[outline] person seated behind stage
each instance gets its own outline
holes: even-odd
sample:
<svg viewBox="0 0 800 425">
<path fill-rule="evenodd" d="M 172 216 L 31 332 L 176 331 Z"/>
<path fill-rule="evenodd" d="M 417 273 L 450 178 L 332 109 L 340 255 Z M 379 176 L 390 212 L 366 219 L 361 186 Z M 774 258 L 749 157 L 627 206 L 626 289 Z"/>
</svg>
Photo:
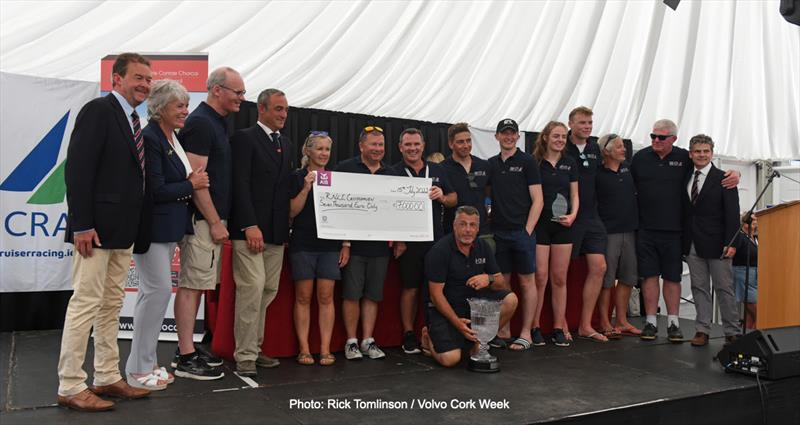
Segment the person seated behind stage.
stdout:
<svg viewBox="0 0 800 425">
<path fill-rule="evenodd" d="M 293 173 L 290 183 L 290 216 L 293 220 L 289 248 L 293 279 L 295 284 L 294 323 L 299 345 L 298 363 L 302 365 L 311 365 L 315 362 L 309 347 L 310 305 L 316 278 L 317 286 L 316 290 L 320 333 L 320 366 L 330 366 L 336 361 L 329 348 L 335 319 L 335 308 L 333 303 L 334 281 L 341 279 L 340 268 L 346 266 L 350 255 L 350 243 L 334 240 L 326 240 L 318 238 L 315 218 L 313 184 L 317 171 L 324 171 L 330 157 L 332 140 L 326 132 L 312 131 L 304 142 L 301 168 Z"/>
<path fill-rule="evenodd" d="M 627 320 L 627 308 L 632 289 L 637 284 L 636 243 L 636 230 L 638 226 L 638 209 L 635 186 L 626 157 L 626 150 L 622 138 L 615 134 L 608 134 L 600 138 L 599 145 L 603 159 L 602 165 L 596 176 L 596 193 L 598 213 L 607 231 L 608 239 L 605 256 L 607 267 L 603 282 L 603 286 L 598 303 L 598 310 L 600 318 L 600 327 L 607 338 L 617 339 L 623 334 L 639 336 L 642 332 Z M 614 306 L 616 310 L 617 323 L 615 328 L 610 324 L 609 313 L 612 288 L 614 288 Z"/>
<path fill-rule="evenodd" d="M 749 225 L 746 214 L 742 216 L 743 223 L 742 230 L 748 237 L 740 234 L 734 246 L 736 247 L 736 253 L 732 261 L 737 303 L 744 303 L 747 311 L 746 322 L 746 327 L 753 330 L 756 326 L 757 314 L 757 282 L 758 234 L 758 227 L 756 215 L 751 216 L 751 222 Z M 748 257 L 748 249 L 747 245 L 749 245 L 749 276 L 747 283 L 747 291 L 745 297 L 745 277 L 747 273 Z"/>
<path fill-rule="evenodd" d="M 710 289 L 710 279 L 713 278 L 713 287 L 723 322 L 726 344 L 735 340 L 739 332 L 738 315 L 734 292 L 731 259 L 735 254 L 736 248 L 728 245 L 736 234 L 739 226 L 739 203 L 738 192 L 735 188 L 725 189 L 721 184 L 725 174 L 712 164 L 714 141 L 709 137 L 700 133 L 690 139 L 689 155 L 694 165 L 692 172 L 686 175 L 683 197 L 685 219 L 682 240 L 683 255 L 689 267 L 691 279 L 691 287 L 696 309 L 696 333 L 690 344 L 694 346 L 704 346 L 708 344 L 713 307 Z"/>
<path fill-rule="evenodd" d="M 469 206 L 461 206 L 456 211 L 453 227 L 453 232 L 441 238 L 430 250 L 425 259 L 425 268 L 429 291 L 429 300 L 427 304 L 426 317 L 427 326 L 422 329 L 422 347 L 424 352 L 429 353 L 441 366 L 452 367 L 461 361 L 461 350 L 468 341 L 474 343 L 473 352 L 478 348 L 476 333 L 469 325 L 470 311 L 467 298 L 483 298 L 502 301 L 499 324 L 501 328 L 509 322 L 516 308 L 518 301 L 516 296 L 505 282 L 488 243 L 483 239 L 478 239 L 480 217 L 476 208 Z"/>
</svg>

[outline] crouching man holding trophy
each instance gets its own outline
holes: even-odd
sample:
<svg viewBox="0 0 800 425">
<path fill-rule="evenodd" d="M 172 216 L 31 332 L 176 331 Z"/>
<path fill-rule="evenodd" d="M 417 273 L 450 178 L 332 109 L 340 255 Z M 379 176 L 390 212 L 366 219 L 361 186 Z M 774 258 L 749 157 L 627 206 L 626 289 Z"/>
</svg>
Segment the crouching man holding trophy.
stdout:
<svg viewBox="0 0 800 425">
<path fill-rule="evenodd" d="M 499 328 L 509 322 L 517 306 L 518 299 L 503 279 L 489 244 L 484 239 L 478 239 L 480 218 L 477 210 L 470 206 L 461 206 L 456 210 L 452 233 L 441 238 L 429 251 L 425 260 L 426 277 L 429 282 L 426 315 L 427 326 L 422 330 L 422 350 L 444 367 L 453 367 L 461 361 L 461 349 L 469 347 L 471 356 L 470 370 L 494 372 L 499 370 L 496 358 L 487 354 L 487 344 Z M 471 315 L 481 320 L 470 321 L 471 313 L 470 304 L 483 303 L 477 299 L 496 302 L 500 308 L 488 306 L 488 310 L 482 308 Z M 478 342 L 480 337 L 488 340 Z"/>
</svg>

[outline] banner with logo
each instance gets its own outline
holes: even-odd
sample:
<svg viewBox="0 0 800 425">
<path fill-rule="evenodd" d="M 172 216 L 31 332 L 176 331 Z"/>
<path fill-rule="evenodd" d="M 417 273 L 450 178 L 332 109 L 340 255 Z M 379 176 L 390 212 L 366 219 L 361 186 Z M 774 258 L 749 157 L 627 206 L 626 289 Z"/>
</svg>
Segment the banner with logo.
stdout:
<svg viewBox="0 0 800 425">
<path fill-rule="evenodd" d="M 43 78 L 5 73 L 0 73 L 0 169 L 0 214 L 2 229 L 0 236 L 0 292 L 17 292 L 63 290 L 71 290 L 72 245 L 63 242 L 66 228 L 66 187 L 64 181 L 65 158 L 70 135 L 77 115 L 85 103 L 98 96 L 99 83 Z"/>
</svg>

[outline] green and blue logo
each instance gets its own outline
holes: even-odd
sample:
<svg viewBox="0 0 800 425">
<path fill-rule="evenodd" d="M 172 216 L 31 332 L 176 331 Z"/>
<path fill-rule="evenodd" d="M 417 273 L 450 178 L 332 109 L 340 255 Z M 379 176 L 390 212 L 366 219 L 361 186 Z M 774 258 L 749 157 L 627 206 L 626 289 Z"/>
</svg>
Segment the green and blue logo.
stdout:
<svg viewBox="0 0 800 425">
<path fill-rule="evenodd" d="M 15 192 L 30 192 L 37 189 L 28 200 L 27 204 L 48 205 L 61 203 L 65 201 L 66 188 L 64 176 L 65 160 L 56 166 L 69 116 L 69 110 L 49 131 L 0 185 L 0 190 Z M 38 185 L 43 179 L 44 183 Z"/>
</svg>

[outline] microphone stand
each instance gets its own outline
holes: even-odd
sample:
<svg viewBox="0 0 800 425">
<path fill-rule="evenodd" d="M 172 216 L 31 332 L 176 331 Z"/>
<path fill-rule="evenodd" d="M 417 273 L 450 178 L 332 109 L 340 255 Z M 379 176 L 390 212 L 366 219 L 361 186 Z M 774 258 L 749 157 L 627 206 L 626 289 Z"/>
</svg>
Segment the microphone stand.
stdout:
<svg viewBox="0 0 800 425">
<path fill-rule="evenodd" d="M 775 177 L 780 177 L 780 173 L 773 170 L 756 200 L 750 209 L 745 215 L 745 217 L 740 225 L 738 230 L 727 245 L 728 247 L 733 246 L 740 233 L 749 238 L 749 236 L 743 231 L 743 227 L 746 222 L 750 226 L 752 222 L 752 215 L 756 207 L 766 191 L 772 183 Z M 746 305 L 748 303 L 749 281 L 750 257 L 750 242 L 747 241 L 746 253 L 747 257 L 746 261 L 745 280 L 745 291 L 744 304 L 745 304 L 742 327 L 742 336 L 747 333 L 746 321 L 748 316 Z M 721 259 L 725 258 L 723 252 L 723 256 Z"/>
</svg>

